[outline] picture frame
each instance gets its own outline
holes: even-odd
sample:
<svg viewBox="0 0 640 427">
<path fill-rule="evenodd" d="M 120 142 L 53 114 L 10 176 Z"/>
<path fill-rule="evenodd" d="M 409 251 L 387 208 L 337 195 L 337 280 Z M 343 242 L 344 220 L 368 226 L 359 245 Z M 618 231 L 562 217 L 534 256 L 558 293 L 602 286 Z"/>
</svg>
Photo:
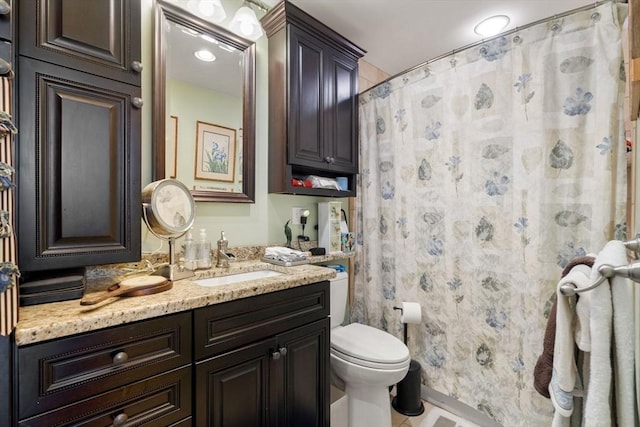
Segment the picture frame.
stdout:
<svg viewBox="0 0 640 427">
<path fill-rule="evenodd" d="M 196 121 L 196 146 L 195 169 L 194 175 L 196 179 L 200 179 L 213 181 L 234 182 L 235 178 L 236 148 L 236 133 L 235 129 L 201 121 Z"/>
<path fill-rule="evenodd" d="M 166 171 L 166 175 L 171 178 L 176 178 L 177 174 L 177 159 L 178 151 L 177 153 L 178 123 L 178 117 L 174 115 L 170 115 L 166 131 L 166 158 L 165 163 L 167 168 Z"/>
</svg>

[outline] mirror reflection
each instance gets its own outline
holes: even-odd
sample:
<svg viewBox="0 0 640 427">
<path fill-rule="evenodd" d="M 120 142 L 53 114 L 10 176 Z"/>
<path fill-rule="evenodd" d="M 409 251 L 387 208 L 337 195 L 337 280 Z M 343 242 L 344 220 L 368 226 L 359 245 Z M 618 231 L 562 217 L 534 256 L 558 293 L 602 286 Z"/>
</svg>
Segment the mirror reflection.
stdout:
<svg viewBox="0 0 640 427">
<path fill-rule="evenodd" d="M 154 148 L 155 152 L 154 179 L 176 178 L 188 187 L 197 201 L 254 202 L 254 72 L 255 64 L 254 45 L 211 23 L 203 20 L 174 5 L 157 1 L 154 91 Z"/>
</svg>

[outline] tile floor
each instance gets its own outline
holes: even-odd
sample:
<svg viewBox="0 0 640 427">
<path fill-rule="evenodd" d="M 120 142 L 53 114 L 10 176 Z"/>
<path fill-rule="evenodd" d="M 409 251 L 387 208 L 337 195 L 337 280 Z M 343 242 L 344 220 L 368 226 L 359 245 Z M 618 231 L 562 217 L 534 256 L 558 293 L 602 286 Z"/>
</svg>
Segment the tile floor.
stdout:
<svg viewBox="0 0 640 427">
<path fill-rule="evenodd" d="M 478 425 L 463 419 L 444 410 L 425 401 L 423 403 L 425 410 L 422 415 L 410 417 L 397 412 L 391 407 L 392 423 L 392 427 L 479 427 Z"/>
<path fill-rule="evenodd" d="M 423 400 L 425 410 L 422 415 L 409 417 L 395 411 L 392 406 L 391 413 L 392 423 L 392 427 L 419 427 L 422 421 L 426 418 L 428 414 L 430 409 L 434 408 L 433 405 Z"/>
</svg>

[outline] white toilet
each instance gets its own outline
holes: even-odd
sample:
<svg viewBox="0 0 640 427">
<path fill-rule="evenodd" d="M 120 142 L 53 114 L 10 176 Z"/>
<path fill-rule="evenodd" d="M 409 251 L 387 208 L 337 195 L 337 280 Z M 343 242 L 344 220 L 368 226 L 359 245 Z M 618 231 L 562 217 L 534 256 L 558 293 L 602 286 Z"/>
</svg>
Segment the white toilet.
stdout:
<svg viewBox="0 0 640 427">
<path fill-rule="evenodd" d="M 338 273 L 337 277 L 331 281 L 330 295 L 331 333 L 331 347 L 330 356 L 332 372 L 343 382 L 348 399 L 349 427 L 391 427 L 391 420 L 389 386 L 397 383 L 403 379 L 408 371 L 411 359 L 408 348 L 401 340 L 379 329 L 356 323 L 341 326 L 345 318 L 348 296 L 348 278 L 346 273 Z"/>
</svg>

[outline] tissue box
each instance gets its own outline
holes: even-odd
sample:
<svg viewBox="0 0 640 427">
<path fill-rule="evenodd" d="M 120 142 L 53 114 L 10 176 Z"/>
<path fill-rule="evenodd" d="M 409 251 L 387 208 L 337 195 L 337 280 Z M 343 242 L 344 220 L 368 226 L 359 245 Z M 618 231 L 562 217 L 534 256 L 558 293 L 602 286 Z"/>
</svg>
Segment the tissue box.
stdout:
<svg viewBox="0 0 640 427">
<path fill-rule="evenodd" d="M 351 253 L 355 251 L 355 233 L 353 232 L 347 232 L 345 233 L 341 233 L 341 246 L 342 252 L 347 253 Z"/>
</svg>

